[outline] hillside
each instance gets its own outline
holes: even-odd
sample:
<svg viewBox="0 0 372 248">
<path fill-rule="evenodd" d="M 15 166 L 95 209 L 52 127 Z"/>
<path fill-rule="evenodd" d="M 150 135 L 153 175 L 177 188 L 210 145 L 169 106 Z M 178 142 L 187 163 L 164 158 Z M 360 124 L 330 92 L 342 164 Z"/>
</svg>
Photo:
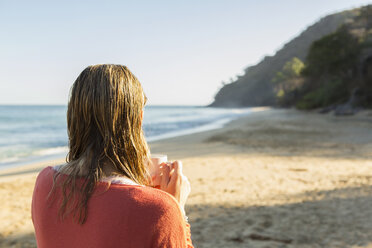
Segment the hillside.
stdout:
<svg viewBox="0 0 372 248">
<path fill-rule="evenodd" d="M 218 107 L 237 107 L 272 105 L 277 105 L 276 93 L 272 81 L 278 71 L 282 69 L 286 62 L 295 57 L 304 60 L 312 43 L 320 38 L 337 30 L 342 25 L 351 21 L 358 13 L 358 9 L 355 9 L 326 16 L 314 24 L 310 26 L 298 36 L 286 44 L 272 56 L 266 56 L 262 61 L 255 65 L 245 69 L 245 73 L 235 81 L 222 87 L 215 97 L 214 102 L 209 106 Z"/>
</svg>

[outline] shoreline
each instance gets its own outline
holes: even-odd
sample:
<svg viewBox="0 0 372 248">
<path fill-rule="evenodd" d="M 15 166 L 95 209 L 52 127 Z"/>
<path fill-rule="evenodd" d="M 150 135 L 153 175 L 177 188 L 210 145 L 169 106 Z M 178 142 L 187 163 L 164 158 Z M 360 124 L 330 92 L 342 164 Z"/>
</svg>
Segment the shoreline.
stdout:
<svg viewBox="0 0 372 248">
<path fill-rule="evenodd" d="M 269 107 L 253 107 L 251 108 L 244 108 L 245 113 L 241 116 L 238 116 L 235 118 L 222 119 L 215 122 L 204 125 L 198 127 L 177 131 L 172 132 L 147 138 L 148 143 L 155 143 L 160 142 L 164 140 L 176 138 L 184 136 L 197 134 L 214 130 L 223 129 L 227 125 L 232 122 L 238 119 L 248 116 L 252 113 L 256 112 L 263 111 L 270 109 Z M 66 157 L 67 153 L 58 153 L 54 154 L 41 155 L 39 156 L 36 155 L 16 161 L 7 163 L 0 163 L 0 173 L 6 171 L 14 169 L 19 167 L 32 166 L 36 164 L 45 163 L 49 161 L 62 161 Z M 53 149 L 52 147 L 47 149 Z M 68 149 L 66 146 L 66 150 Z"/>
<path fill-rule="evenodd" d="M 67 156 L 68 150 L 68 140 L 65 119 L 66 106 L 51 106 L 19 106 L 25 109 L 15 108 L 17 106 L 3 106 L 5 113 L 14 113 L 15 116 L 34 116 L 31 127 L 26 118 L 17 123 L 15 118 L 10 118 L 6 120 L 2 129 L 4 141 L 9 139 L 11 143 L 4 143 L 0 155 L 0 170 L 19 166 L 25 164 L 29 164 Z M 208 108 L 200 106 L 147 106 L 145 118 L 143 121 L 143 128 L 148 141 L 153 142 L 162 139 L 200 132 L 208 130 L 220 128 L 228 122 L 236 118 L 249 114 L 252 108 L 227 109 Z M 49 123 L 45 113 L 53 112 L 53 122 Z"/>
<path fill-rule="evenodd" d="M 167 153 L 169 160 L 182 160 L 184 173 L 189 179 L 192 189 L 185 209 L 191 225 L 192 239 L 195 247 L 229 247 L 233 248 L 248 247 L 309 247 L 365 247 L 372 242 L 372 211 L 372 131 L 372 111 L 364 111 L 353 116 L 337 117 L 330 114 L 323 115 L 312 112 L 303 112 L 291 109 L 269 109 L 265 111 L 259 111 L 232 121 L 220 129 L 182 136 L 149 143 L 152 153 Z M 31 198 L 34 184 L 38 171 L 47 166 L 62 162 L 55 160 L 16 168 L 6 171 L 0 171 L 0 196 L 4 204 L 0 212 L 0 247 L 36 247 L 30 212 Z"/>
</svg>

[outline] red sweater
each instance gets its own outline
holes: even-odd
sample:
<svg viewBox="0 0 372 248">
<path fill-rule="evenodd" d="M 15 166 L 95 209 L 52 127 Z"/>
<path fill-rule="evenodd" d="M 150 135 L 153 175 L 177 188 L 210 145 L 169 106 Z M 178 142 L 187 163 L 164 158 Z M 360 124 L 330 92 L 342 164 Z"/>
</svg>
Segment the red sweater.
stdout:
<svg viewBox="0 0 372 248">
<path fill-rule="evenodd" d="M 58 189 L 50 206 L 47 197 L 53 185 L 53 175 L 56 171 L 51 167 L 47 167 L 40 172 L 37 178 L 32 199 L 32 216 L 38 248 L 67 248 L 86 248 L 102 247 L 107 248 L 115 247 L 138 248 L 150 247 L 154 248 L 165 247 L 174 248 L 183 247 L 192 248 L 190 226 L 184 219 L 178 204 L 174 198 L 166 192 L 156 189 L 139 185 L 130 185 L 112 184 L 106 192 L 107 183 L 103 182 L 98 183 L 97 187 L 88 204 L 87 221 L 82 225 L 75 223 L 70 215 L 61 221 L 57 215 L 61 199 L 61 193 Z"/>
</svg>

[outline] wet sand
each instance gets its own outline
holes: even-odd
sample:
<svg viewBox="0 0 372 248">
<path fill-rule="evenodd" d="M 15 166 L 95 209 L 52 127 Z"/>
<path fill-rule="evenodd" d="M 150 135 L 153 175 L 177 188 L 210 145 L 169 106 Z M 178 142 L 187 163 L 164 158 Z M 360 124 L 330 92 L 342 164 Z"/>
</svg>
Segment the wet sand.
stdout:
<svg viewBox="0 0 372 248">
<path fill-rule="evenodd" d="M 233 122 L 221 129 L 164 140 L 149 144 L 153 153 L 167 153 L 170 160 L 179 159 L 183 161 L 185 174 L 189 177 L 192 188 L 186 209 L 191 224 L 193 244 L 198 247 L 372 247 L 372 111 L 363 111 L 355 116 L 343 117 L 291 110 L 279 110 L 270 109 L 257 112 Z M 6 171 L 0 171 L 0 197 L 1 201 L 0 220 L 0 247 L 36 247 L 30 215 L 30 207 L 33 185 L 38 171 L 45 166 L 61 163 L 63 160 L 41 163 Z"/>
</svg>

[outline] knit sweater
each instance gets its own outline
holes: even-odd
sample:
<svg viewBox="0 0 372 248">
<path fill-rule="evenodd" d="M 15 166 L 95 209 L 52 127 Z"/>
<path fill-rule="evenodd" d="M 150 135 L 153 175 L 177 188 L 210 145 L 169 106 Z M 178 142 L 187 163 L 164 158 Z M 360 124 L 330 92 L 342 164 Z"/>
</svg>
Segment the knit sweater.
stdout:
<svg viewBox="0 0 372 248">
<path fill-rule="evenodd" d="M 38 248 L 60 247 L 99 248 L 123 247 L 128 248 L 167 248 L 193 248 L 190 231 L 190 226 L 184 219 L 179 206 L 174 197 L 163 191 L 154 188 L 138 185 L 112 184 L 108 187 L 107 182 L 99 182 L 96 186 L 95 190 L 88 203 L 87 220 L 83 225 L 76 223 L 71 214 L 62 220 L 58 217 L 58 212 L 62 198 L 62 193 L 59 188 L 48 198 L 49 193 L 53 185 L 53 177 L 55 170 L 50 166 L 43 169 L 37 177 L 32 200 L 32 216 Z M 62 175 L 62 179 L 67 177 L 67 175 Z"/>
</svg>

